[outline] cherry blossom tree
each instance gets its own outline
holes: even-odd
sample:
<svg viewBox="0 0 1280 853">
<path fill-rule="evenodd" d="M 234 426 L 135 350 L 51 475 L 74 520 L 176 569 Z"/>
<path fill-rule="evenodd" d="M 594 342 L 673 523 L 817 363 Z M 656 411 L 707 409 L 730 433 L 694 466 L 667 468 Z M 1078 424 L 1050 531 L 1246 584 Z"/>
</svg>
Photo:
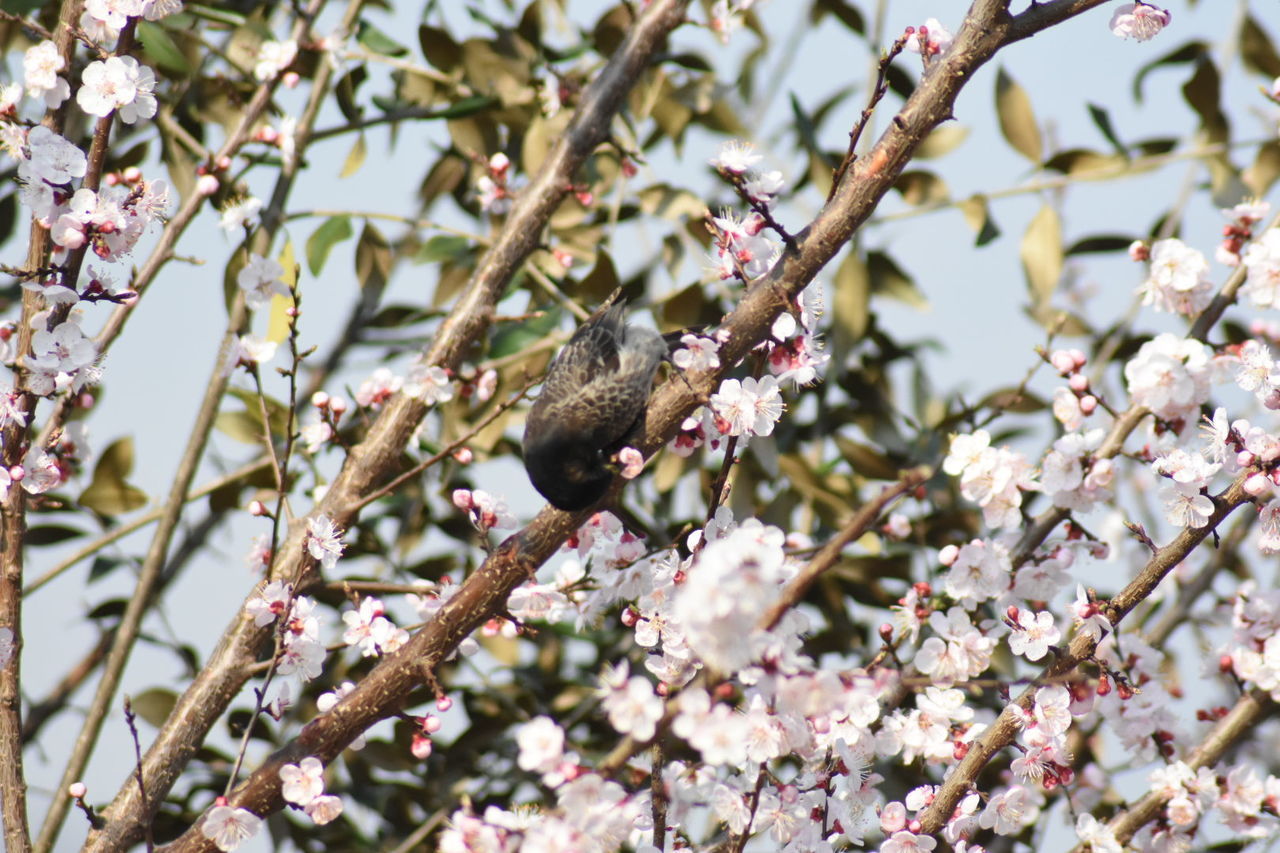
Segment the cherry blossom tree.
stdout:
<svg viewBox="0 0 1280 853">
<path fill-rule="evenodd" d="M 1280 428 L 1279 235 L 1267 197 L 1280 173 L 1280 60 L 1264 17 L 1245 7 L 1216 43 L 1177 28 L 1185 13 L 1141 2 L 976 0 L 898 28 L 888 3 L 652 0 L 604 4 L 273 2 L 203 5 L 171 0 L 28 0 L 0 13 L 7 76 L 0 78 L 0 230 L 6 286 L 0 345 L 0 793 L 6 850 L 416 849 L 510 851 L 1140 849 L 1174 851 L 1253 843 L 1280 830 L 1275 703 L 1280 697 Z M 616 477 L 598 504 L 575 513 L 541 505 L 519 466 L 523 420 L 551 358 L 597 306 L 621 297 L 633 323 L 663 332 L 671 355 L 626 442 L 595 450 Z M 1159 93 L 1172 130 L 1137 136 L 1066 68 L 1052 100 L 1016 81 L 1028 44 L 1081 57 L 1120 44 L 1134 56 L 1132 104 Z M 956 373 L 938 367 L 967 338 L 1017 338 L 991 321 L 995 303 L 1017 304 L 1038 343 Z M 896 302 L 918 307 L 953 287 L 973 306 L 916 339 Z M 813 38 L 840 45 L 815 85 L 770 108 Z M 955 161 L 968 133 L 987 126 L 1002 148 L 975 192 Z M 1110 204 L 1089 193 L 1152 176 L 1158 189 Z M 178 343 L 149 342 L 148 309 L 180 293 L 163 325 Z M 965 281 L 965 264 L 1014 257 L 1022 271 Z M 949 247 L 934 222 L 957 210 L 971 231 Z M 179 461 L 128 430 L 160 424 Z M 83 649 L 47 629 L 72 609 Z M 135 340 L 142 368 L 112 369 Z M 156 377 L 175 364 L 187 379 L 169 388 Z M 112 421 L 112 400 L 130 400 L 130 420 Z M 994 111 L 965 93 L 994 88 Z M 163 489 L 136 485 L 164 469 Z"/>
</svg>

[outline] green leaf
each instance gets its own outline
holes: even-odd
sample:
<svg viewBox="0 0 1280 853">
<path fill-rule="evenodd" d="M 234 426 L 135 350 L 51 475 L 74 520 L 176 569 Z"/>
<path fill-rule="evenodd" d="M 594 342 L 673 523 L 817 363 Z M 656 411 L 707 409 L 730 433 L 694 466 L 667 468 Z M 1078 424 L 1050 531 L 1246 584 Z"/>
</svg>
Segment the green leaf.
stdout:
<svg viewBox="0 0 1280 853">
<path fill-rule="evenodd" d="M 189 61 L 177 44 L 164 28 L 152 22 L 143 20 L 136 23 L 136 38 L 142 45 L 144 54 L 157 66 L 164 70 L 177 75 L 184 76 L 190 74 L 192 69 Z"/>
<path fill-rule="evenodd" d="M 794 93 L 790 93 L 790 101 L 796 130 L 805 151 L 815 158 L 822 162 L 829 168 L 834 169 L 836 165 L 818 141 L 816 128 L 813 122 Z"/>
<path fill-rule="evenodd" d="M 1197 61 L 1202 56 L 1206 54 L 1209 49 L 1205 43 L 1197 41 L 1192 41 L 1143 66 L 1134 78 L 1133 87 L 1133 95 L 1135 100 L 1141 102 L 1143 98 L 1142 88 L 1146 77 L 1152 72 L 1159 68 L 1169 65 L 1185 64 Z"/>
<path fill-rule="evenodd" d="M 1082 254 L 1107 253 L 1126 251 L 1135 239 L 1130 236 L 1115 234 L 1102 234 L 1080 239 L 1067 248 L 1065 254 L 1071 256 Z"/>
<path fill-rule="evenodd" d="M 844 0 L 816 0 L 810 10 L 810 21 L 815 24 L 820 22 L 823 16 L 828 14 L 836 18 L 849 29 L 860 35 L 865 34 L 865 23 L 862 13 L 856 8 Z"/>
<path fill-rule="evenodd" d="M 1125 156 L 1128 150 L 1119 139 L 1106 109 L 1093 103 L 1088 103 L 1087 108 L 1093 121 L 1105 138 L 1112 146 L 1118 154 Z"/>
<path fill-rule="evenodd" d="M 23 545 L 42 546 L 57 544 L 72 539 L 84 536 L 85 532 L 79 529 L 68 526 L 52 525 L 39 525 L 28 528 L 22 536 Z"/>
<path fill-rule="evenodd" d="M 146 493 L 128 483 L 127 478 L 132 471 L 134 463 L 134 450 L 132 437 L 124 437 L 114 442 L 104 450 L 96 466 L 91 483 L 81 494 L 78 503 L 103 516 L 112 517 L 146 506 L 147 501 Z"/>
<path fill-rule="evenodd" d="M 997 411 L 1027 414 L 1045 410 L 1047 406 L 1045 400 L 1024 388 L 1009 387 L 990 392 L 976 404 L 976 409 L 992 409 Z"/>
<path fill-rule="evenodd" d="M 504 326 L 493 335 L 489 350 L 489 358 L 501 358 L 530 348 L 540 341 L 557 326 L 560 316 L 560 310 L 547 310 L 540 316 L 530 318 L 520 323 Z"/>
<path fill-rule="evenodd" d="M 887 254 L 877 251 L 869 251 L 867 255 L 867 266 L 870 278 L 871 290 L 873 294 L 892 298 L 922 310 L 928 308 L 928 300 L 918 288 L 911 277 Z"/>
<path fill-rule="evenodd" d="M 1245 65 L 1268 78 L 1280 77 L 1280 58 L 1270 37 L 1252 15 L 1246 15 L 1240 31 L 1240 48 L 1241 57 Z"/>
<path fill-rule="evenodd" d="M 325 220 L 308 238 L 305 245 L 305 250 L 309 271 L 314 276 L 319 276 L 332 249 L 335 245 L 353 236 L 353 230 L 348 216 L 334 216 Z"/>
<path fill-rule="evenodd" d="M 938 203 L 948 200 L 949 192 L 944 181 L 933 173 L 922 170 L 910 170 L 902 173 L 893 186 L 908 204 L 916 206 Z"/>
<path fill-rule="evenodd" d="M 1060 280 L 1064 264 L 1064 257 L 1061 222 L 1057 209 L 1046 203 L 1031 221 L 1023 238 L 1020 251 L 1023 266 L 1029 289 L 1033 311 L 1042 310 L 1047 306 Z"/>
<path fill-rule="evenodd" d="M 232 11 L 207 5 L 187 2 L 184 6 L 185 12 L 201 19 L 210 21 L 234 28 L 243 26 L 246 22 L 246 17 L 242 14 Z"/>
<path fill-rule="evenodd" d="M 462 49 L 446 30 L 436 28 L 423 24 L 418 29 L 419 44 L 424 58 L 428 63 L 443 72 L 450 72 L 462 62 Z"/>
<path fill-rule="evenodd" d="M 151 725 L 157 728 L 163 725 L 176 704 L 177 695 L 174 691 L 162 688 L 151 688 L 130 698 L 130 704 L 137 715 Z"/>
<path fill-rule="evenodd" d="M 1182 87 L 1184 98 L 1195 111 L 1201 120 L 1201 127 L 1210 142 L 1226 142 L 1229 137 L 1229 129 L 1227 119 L 1221 108 L 1221 78 L 1216 66 L 1207 55 L 1199 58 L 1192 76 Z"/>
<path fill-rule="evenodd" d="M 1001 132 L 1012 147 L 1028 159 L 1038 164 L 1043 157 L 1043 143 L 1028 94 L 1001 67 L 997 72 L 996 95 L 996 106 Z"/>
<path fill-rule="evenodd" d="M 385 237 L 371 223 L 366 223 L 358 240 L 355 256 L 356 278 L 361 289 L 367 292 L 380 294 L 385 287 L 393 264 L 393 253 Z"/>
<path fill-rule="evenodd" d="M 455 235 L 437 235 L 427 240 L 420 248 L 413 258 L 416 263 L 448 262 L 462 263 L 469 259 L 472 252 L 472 244 L 468 238 Z"/>
<path fill-rule="evenodd" d="M 386 56 L 399 57 L 409 54 L 408 49 L 365 20 L 360 20 L 357 32 L 357 41 L 374 53 Z"/>
<path fill-rule="evenodd" d="M 1056 154 L 1044 163 L 1044 168 L 1069 175 L 1080 175 L 1122 169 L 1128 161 L 1122 154 L 1105 154 L 1087 149 L 1070 149 Z"/>
<path fill-rule="evenodd" d="M 499 103 L 498 99 L 488 96 L 472 96 L 461 99 L 442 109 L 432 113 L 433 117 L 446 119 L 461 118 L 475 114 Z"/>
</svg>

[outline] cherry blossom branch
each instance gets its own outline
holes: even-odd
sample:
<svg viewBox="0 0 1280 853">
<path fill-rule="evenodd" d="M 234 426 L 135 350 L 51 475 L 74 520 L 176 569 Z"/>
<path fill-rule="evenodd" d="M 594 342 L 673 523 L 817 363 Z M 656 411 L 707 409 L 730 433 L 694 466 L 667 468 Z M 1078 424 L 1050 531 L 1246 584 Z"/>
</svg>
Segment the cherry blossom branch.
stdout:
<svg viewBox="0 0 1280 853">
<path fill-rule="evenodd" d="M 670 31 L 682 21 L 687 0 L 658 0 L 649 4 L 603 71 L 585 91 L 573 121 L 545 161 L 542 170 L 521 193 L 496 241 L 480 262 L 468 288 L 439 331 L 427 356 L 428 363 L 455 368 L 468 346 L 486 328 L 496 300 L 512 274 L 535 247 L 543 227 L 564 196 L 575 171 L 607 135 L 610 122 L 630 89 Z M 501 546 L 444 610 L 451 617 L 435 621 L 444 630 L 421 630 L 405 649 L 429 647 L 422 655 L 396 653 L 376 668 L 338 708 L 308 726 L 292 746 L 327 760 L 372 723 L 396 709 L 461 640 L 503 606 L 507 595 L 537 564 L 548 558 L 588 514 L 569 515 L 544 509 L 544 523 Z M 238 611 L 217 650 L 178 701 L 143 760 L 158 802 L 244 682 L 265 632 Z M 353 507 L 397 469 L 403 449 L 428 409 L 424 402 L 399 395 L 388 404 L 362 443 L 355 448 L 313 515 L 325 515 L 341 526 L 348 526 L 355 514 Z M 131 786 L 123 786 L 106 813 L 110 819 L 104 831 L 91 835 L 88 850 L 114 850 L 138 838 L 142 823 L 151 820 Z M 278 766 L 273 760 L 250 776 L 232 798 L 263 815 L 280 807 Z M 301 553 L 305 518 L 292 524 L 275 576 L 290 577 Z M 193 827 L 175 844 L 175 849 L 208 849 L 212 843 Z M 303 580 L 314 584 L 317 574 L 312 570 Z"/>
<path fill-rule="evenodd" d="M 1247 268 L 1241 265 L 1232 272 L 1210 303 L 1195 320 L 1187 336 L 1204 342 L 1209 332 L 1233 302 L 1247 275 Z M 1070 514 L 1064 509 L 1051 507 L 1038 515 L 1028 527 L 1011 553 L 1011 562 L 1015 570 L 1029 559 L 1048 536 Z M 1094 460 L 1112 458 L 1120 453 L 1127 438 L 1151 412 L 1146 407 L 1135 404 L 1118 416 L 1112 427 L 1094 455 Z M 1280 226 L 1280 213 L 1268 224 L 1267 229 Z"/>
<path fill-rule="evenodd" d="M 841 530 L 818 551 L 783 591 L 779 599 L 762 617 L 759 624 L 762 630 L 771 630 L 791 608 L 800 603 L 814 581 L 833 566 L 846 546 L 867 531 L 890 504 L 927 481 L 932 474 L 931 468 L 922 466 L 903 473 L 897 482 L 884 487 L 878 496 L 859 508 Z M 642 742 L 630 736 L 623 738 L 607 756 L 596 764 L 595 770 L 607 776 L 617 773 L 626 761 L 650 744 L 657 743 L 677 715 L 676 692 L 666 697 L 662 716 L 656 725 L 654 737 Z M 720 681 L 720 677 L 704 669 L 689 686 L 704 689 Z"/>
<path fill-rule="evenodd" d="M 21 698 L 21 663 L 23 643 L 22 610 L 22 587 L 25 568 L 25 547 L 27 493 L 23 488 L 10 488 L 0 502 L 0 631 L 12 633 L 0 638 L 12 645 L 8 659 L 0 662 L 0 815 L 3 819 L 5 850 L 21 853 L 31 850 L 31 831 L 27 813 L 26 782 L 23 768 Z M 22 418 L 12 418 L 0 433 L 0 445 L 5 468 L 17 464 L 26 451 L 30 433 L 29 423 L 35 412 L 36 402 L 29 394 L 19 394 L 18 405 Z M 70 29 L 80 16 L 82 3 L 78 0 L 66 0 L 59 13 L 59 26 L 54 36 L 55 47 L 68 68 L 74 44 Z M 47 266 L 49 231 L 32 217 L 29 227 L 29 242 L 25 269 L 34 270 Z M 36 293 L 23 289 L 22 294 L 22 319 L 18 331 L 17 353 L 29 352 L 33 330 L 28 320 L 41 306 L 42 301 Z M 66 105 L 62 110 L 46 113 L 42 124 L 56 131 L 61 131 Z M 15 367 L 15 388 L 22 386 L 24 373 L 20 358 Z"/>
<path fill-rule="evenodd" d="M 153 600 L 152 592 L 158 584 L 172 537 L 180 519 L 185 497 L 199 465 L 229 377 L 223 369 L 227 353 L 247 316 L 242 295 L 236 300 L 193 427 L 164 505 L 164 509 L 138 575 L 137 585 L 123 615 L 94 697 L 60 782 L 61 790 L 80 778 L 92 752 L 124 668 L 140 632 L 142 619 Z M 204 199 L 194 193 L 165 229 L 155 250 L 134 280 L 134 288 L 139 294 L 168 258 L 174 242 Z M 248 139 L 248 130 L 268 103 L 273 86 L 266 84 L 259 87 L 244 117 L 220 152 L 233 152 Z M 264 209 L 263 224 L 256 237 L 257 245 L 268 246 L 279 223 L 278 212 L 295 174 L 286 166 L 276 184 L 272 200 L 276 216 L 270 222 Z M 42 850 L 52 849 L 70 805 L 66 797 L 54 797 L 37 845 Z M 180 771 L 180 767 L 166 768 L 146 765 L 145 774 L 155 787 L 156 795 L 142 807 L 149 815 L 157 808 L 173 779 L 162 787 L 159 780 Z M 115 338 L 128 315 L 128 307 L 120 306 L 97 339 L 103 348 Z M 332 73 L 331 65 L 322 65 L 317 72 L 311 101 L 326 97 Z M 294 27 L 295 38 L 304 34 L 325 0 L 312 0 Z M 297 147 L 301 156 L 314 115 L 313 109 L 298 122 Z M 361 2 L 352 3 L 344 25 L 352 27 Z"/>
<path fill-rule="evenodd" d="M 1184 761 L 1192 771 L 1216 764 L 1229 748 L 1243 737 L 1252 733 L 1259 724 L 1276 713 L 1276 704 L 1265 691 L 1255 688 L 1242 695 L 1227 715 L 1220 720 L 1197 746 L 1188 753 Z M 1131 806 L 1115 814 L 1107 824 L 1122 846 L 1127 844 L 1137 831 L 1158 816 L 1171 797 L 1166 793 L 1151 791 Z"/>
<path fill-rule="evenodd" d="M 1039 678 L 1016 698 L 970 747 L 966 755 L 954 768 L 938 791 L 933 801 L 919 816 L 921 827 L 920 834 L 931 835 L 938 833 L 951 817 L 957 804 L 976 784 L 978 776 L 999 752 L 1010 745 L 1023 726 L 1024 713 L 1033 706 L 1035 690 L 1045 682 L 1063 677 L 1094 656 L 1098 642 L 1085 632 L 1078 632 L 1068 648 L 1057 655 L 1053 662 L 1043 669 Z M 1244 490 L 1245 477 L 1241 477 L 1219 495 L 1212 498 L 1214 510 L 1203 527 L 1184 529 L 1147 562 L 1136 578 L 1106 604 L 1104 611 L 1113 631 L 1117 631 L 1125 616 L 1152 593 L 1164 577 L 1180 563 L 1236 508 L 1253 500 Z"/>
<path fill-rule="evenodd" d="M 949 54 L 936 61 L 900 113 L 872 150 L 849 170 L 833 198 L 767 275 L 750 289 L 724 325 L 729 334 L 720 354 L 725 364 L 735 364 L 766 336 L 773 321 L 841 248 L 889 190 L 927 133 L 949 117 L 962 84 L 1012 35 L 1011 20 L 1001 2 L 979 0 Z M 431 621 L 394 655 L 389 656 L 328 713 L 309 723 L 297 737 L 274 755 L 230 797 L 233 805 L 264 815 L 281 807 L 279 767 L 309 754 L 328 761 L 353 738 L 406 703 L 411 690 L 434 679 L 434 670 L 474 630 L 505 606 L 506 597 L 589 516 L 590 509 L 572 515 L 547 508 L 526 528 L 500 545 Z M 568 181 L 554 173 L 588 137 L 583 112 L 595 108 L 597 90 L 619 85 L 614 78 L 644 26 L 683 4 L 653 2 L 602 75 L 593 82 L 574 121 L 532 184 L 521 195 L 496 243 L 481 262 L 470 286 L 445 322 L 427 354 L 428 363 L 447 367 L 456 364 L 465 346 L 487 326 L 496 292 L 533 246 L 538 229 L 529 227 L 553 210 Z M 326 512 L 341 525 L 350 521 L 349 505 L 387 471 L 427 409 L 423 402 L 399 396 L 385 409 L 363 444 L 356 447 L 317 512 Z M 641 448 L 651 454 L 674 435 L 684 417 L 715 388 L 723 371 L 695 371 L 686 382 L 668 382 L 653 395 Z M 242 618 L 201 677 L 179 701 L 179 712 L 202 733 L 207 715 L 198 703 L 232 687 L 234 660 L 243 653 L 244 639 L 256 636 Z M 1042 29 L 1101 2 L 1060 2 L 1037 7 Z M 207 849 L 209 843 L 193 828 L 174 844 L 174 850 Z M 167 725 L 152 750 L 176 742 Z M 612 500 L 620 484 L 601 500 Z M 572 155 L 580 161 L 589 148 Z"/>
<path fill-rule="evenodd" d="M 86 170 L 82 183 L 82 188 L 97 192 L 100 187 L 102 172 L 107 154 L 111 128 L 116 117 L 114 109 L 96 121 L 88 154 Z M 63 265 L 60 284 L 77 290 L 80 272 L 87 254 L 91 247 L 91 241 L 86 241 L 83 245 L 69 252 L 66 261 Z M 125 56 L 132 50 L 134 43 L 134 33 L 138 21 L 137 17 L 130 17 L 120 31 L 113 56 Z M 57 305 L 51 313 L 48 325 L 50 330 L 69 315 L 72 305 Z M 24 315 L 24 322 L 29 322 L 29 318 Z M 25 357 L 26 351 L 20 353 Z"/>
</svg>

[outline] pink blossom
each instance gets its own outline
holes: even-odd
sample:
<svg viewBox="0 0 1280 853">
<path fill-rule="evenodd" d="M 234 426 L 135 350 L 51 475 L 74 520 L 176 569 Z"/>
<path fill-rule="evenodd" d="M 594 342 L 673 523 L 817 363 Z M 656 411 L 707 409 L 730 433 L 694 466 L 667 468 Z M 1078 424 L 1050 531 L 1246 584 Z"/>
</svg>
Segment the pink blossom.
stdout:
<svg viewBox="0 0 1280 853">
<path fill-rule="evenodd" d="M 1171 15 L 1167 10 L 1142 2 L 1124 4 L 1117 8 L 1111 19 L 1109 26 L 1115 36 L 1126 39 L 1131 37 L 1138 41 L 1147 41 L 1159 34 L 1171 22 Z"/>
</svg>

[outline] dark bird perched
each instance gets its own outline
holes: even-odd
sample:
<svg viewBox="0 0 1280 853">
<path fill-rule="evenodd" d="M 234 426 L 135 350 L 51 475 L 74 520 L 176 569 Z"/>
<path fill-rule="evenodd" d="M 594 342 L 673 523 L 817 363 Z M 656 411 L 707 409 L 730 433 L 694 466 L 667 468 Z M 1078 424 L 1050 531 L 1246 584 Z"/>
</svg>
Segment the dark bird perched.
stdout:
<svg viewBox="0 0 1280 853">
<path fill-rule="evenodd" d="M 535 401 L 527 418 L 523 441 L 525 467 L 535 488 L 555 507 L 571 512 L 591 506 L 605 494 L 617 469 L 610 458 L 642 429 L 645 410 L 657 368 L 668 355 L 668 345 L 658 332 L 624 323 L 625 303 L 616 293 L 580 326 L 550 364 L 540 396 Z"/>
</svg>

